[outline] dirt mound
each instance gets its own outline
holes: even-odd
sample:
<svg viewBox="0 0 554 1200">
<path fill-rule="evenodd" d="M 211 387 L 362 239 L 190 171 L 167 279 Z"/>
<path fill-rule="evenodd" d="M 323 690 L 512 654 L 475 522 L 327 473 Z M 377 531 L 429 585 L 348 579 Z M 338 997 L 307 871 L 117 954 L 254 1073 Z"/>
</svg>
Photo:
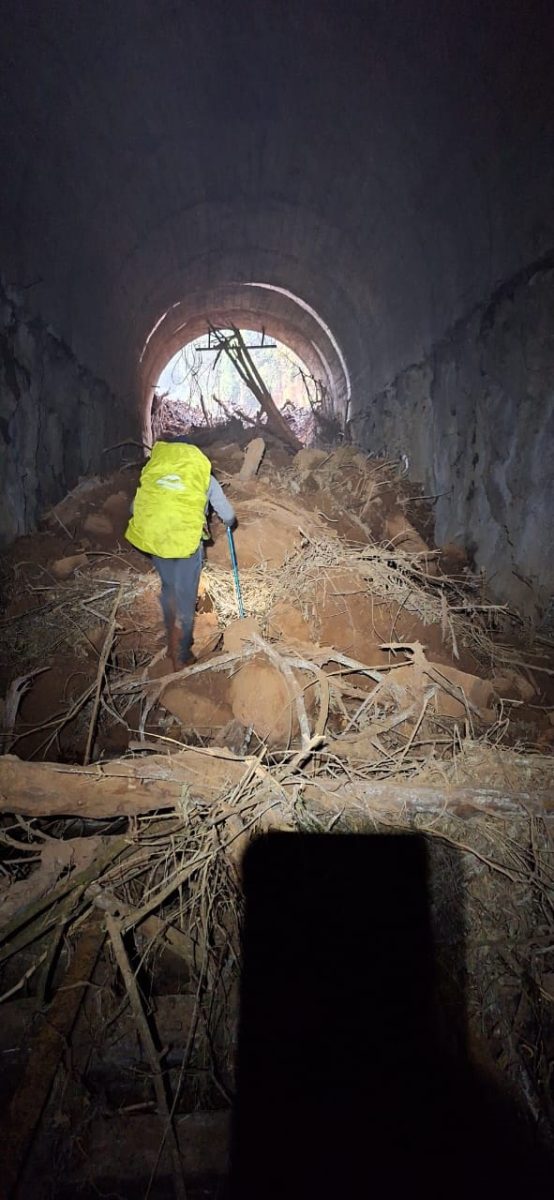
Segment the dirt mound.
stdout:
<svg viewBox="0 0 554 1200">
<path fill-rule="evenodd" d="M 475 715 L 486 724 L 492 724 L 496 719 L 495 705 L 497 698 L 493 685 L 488 681 L 449 666 L 427 660 L 420 673 L 415 664 L 400 666 L 390 673 L 387 680 L 387 689 L 392 692 L 396 689 L 402 689 L 402 703 L 414 701 L 420 706 L 424 698 L 424 690 L 434 684 L 433 694 L 427 693 L 436 713 L 462 722 Z"/>
<path fill-rule="evenodd" d="M 469 678 L 461 681 L 465 693 L 479 712 L 491 713 L 501 698 L 519 737 L 535 722 L 538 738 L 549 736 L 548 714 L 527 706 L 548 698 L 536 675 L 510 665 L 505 658 L 496 662 L 486 620 L 475 616 L 472 580 L 460 549 L 447 548 L 459 567 L 455 581 L 440 575 L 440 563 L 408 513 L 417 502 L 395 464 L 372 459 L 352 447 L 284 454 L 282 464 L 270 440 L 257 477 L 244 481 L 236 477 L 245 459 L 243 446 L 211 444 L 209 454 L 223 475 L 227 469 L 229 494 L 239 514 L 235 540 L 247 620 L 239 623 L 225 529 L 216 518 L 212 524 L 214 539 L 200 586 L 192 653 L 203 663 L 220 650 L 240 656 L 218 682 L 212 695 L 211 670 L 178 685 L 169 695 L 170 705 L 149 704 L 147 729 L 166 732 L 172 715 L 200 737 L 209 739 L 233 718 L 275 747 L 298 743 L 300 735 L 296 701 L 285 675 L 261 654 L 252 660 L 253 649 L 244 633 L 261 632 L 276 645 L 302 646 L 315 665 L 312 677 L 295 676 L 311 713 L 323 670 L 330 671 L 332 698 L 328 726 L 335 732 L 348 726 L 356 700 L 368 694 L 374 681 L 362 668 L 391 669 L 399 685 L 398 645 L 409 661 L 410 647 L 419 643 L 433 668 L 444 667 L 455 693 L 446 690 L 432 710 L 451 720 L 461 716 L 458 672 L 482 680 L 485 692 L 477 694 Z M 57 531 L 37 535 L 36 566 L 26 602 L 32 607 L 38 636 L 40 610 L 34 596 L 52 593 L 53 620 L 43 622 L 53 633 L 61 620 L 65 644 L 72 644 L 93 675 L 105 651 L 109 678 L 124 692 L 127 677 L 145 672 L 145 679 L 169 673 L 157 577 L 147 558 L 120 546 L 139 470 L 82 482 L 49 516 Z M 95 736 L 97 755 L 124 743 L 141 721 L 140 699 L 132 695 L 121 705 L 103 697 Z M 44 688 L 54 704 L 72 702 L 65 692 L 34 679 L 28 691 L 44 709 Z M 109 612 L 120 582 L 121 593 L 113 630 Z M 8 620 L 20 620 L 19 600 L 14 591 Z M 324 666 L 317 655 L 325 649 L 337 658 Z M 372 541 L 372 527 L 383 529 L 384 544 Z M 85 529 L 100 548 L 86 551 Z M 349 678 L 338 681 L 350 662 L 354 664 Z M 483 586 L 478 580 L 478 598 L 483 602 Z M 20 747 L 34 746 L 26 736 Z M 58 744 L 69 745 L 65 733 Z"/>
<path fill-rule="evenodd" d="M 295 607 L 290 601 L 280 600 L 272 607 L 267 619 L 268 634 L 272 638 L 287 641 L 291 640 L 302 642 L 311 641 L 313 632 L 312 627 L 299 608 Z"/>
<path fill-rule="evenodd" d="M 81 480 L 67 496 L 45 514 L 43 519 L 45 526 L 58 531 L 62 528 L 72 538 L 88 532 L 95 537 L 115 539 L 122 536 L 130 515 L 130 505 L 137 488 L 140 469 L 138 465 L 128 470 L 120 470 L 106 477 L 95 476 Z M 84 528 L 88 522 L 88 531 Z"/>
<path fill-rule="evenodd" d="M 330 646 L 364 663 L 378 665 L 387 664 L 391 659 L 390 653 L 382 649 L 384 644 L 421 642 L 439 661 L 452 662 L 452 648 L 445 639 L 440 624 L 426 624 L 416 615 L 392 600 L 388 602 L 369 593 L 365 578 L 356 571 L 329 568 L 317 584 L 311 600 L 312 627 L 320 644 Z M 475 661 L 469 652 L 464 650 L 464 659 L 470 670 Z"/>
<path fill-rule="evenodd" d="M 233 715 L 231 700 L 231 686 L 228 677 L 222 672 L 211 671 L 169 684 L 162 693 L 160 701 L 163 707 L 177 719 L 183 731 L 193 731 L 205 737 L 217 734 L 231 722 Z"/>
<path fill-rule="evenodd" d="M 242 666 L 231 679 L 230 698 L 234 717 L 246 727 L 253 729 L 258 738 L 272 747 L 287 747 L 298 733 L 299 725 L 295 699 L 302 691 L 303 682 L 294 677 L 294 684 L 290 686 L 283 673 L 264 658 L 260 656 Z"/>
<path fill-rule="evenodd" d="M 241 568 L 263 565 L 272 569 L 279 568 L 301 543 L 305 534 L 317 533 L 321 528 L 310 514 L 296 511 L 264 498 L 240 501 L 236 505 L 238 524 L 234 534 L 237 557 Z M 207 549 L 208 562 L 218 565 L 229 565 L 229 552 L 224 531 L 213 525 L 214 544 Z"/>
<path fill-rule="evenodd" d="M 251 617 L 236 620 L 227 625 L 223 635 L 223 644 L 224 650 L 228 652 L 237 651 L 241 651 L 246 643 L 255 635 L 260 636 L 261 630 L 257 621 Z"/>
</svg>

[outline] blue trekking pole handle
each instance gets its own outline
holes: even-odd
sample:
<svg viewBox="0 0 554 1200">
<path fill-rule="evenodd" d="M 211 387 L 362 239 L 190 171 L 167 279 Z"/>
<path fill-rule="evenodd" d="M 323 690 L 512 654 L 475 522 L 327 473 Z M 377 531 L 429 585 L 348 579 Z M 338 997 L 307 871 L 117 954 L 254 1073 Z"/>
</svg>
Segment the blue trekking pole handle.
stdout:
<svg viewBox="0 0 554 1200">
<path fill-rule="evenodd" d="M 239 615 L 241 619 L 245 617 L 245 613 L 243 603 L 240 584 L 236 554 L 232 529 L 228 525 L 227 530 L 227 535 L 236 591 Z"/>
</svg>

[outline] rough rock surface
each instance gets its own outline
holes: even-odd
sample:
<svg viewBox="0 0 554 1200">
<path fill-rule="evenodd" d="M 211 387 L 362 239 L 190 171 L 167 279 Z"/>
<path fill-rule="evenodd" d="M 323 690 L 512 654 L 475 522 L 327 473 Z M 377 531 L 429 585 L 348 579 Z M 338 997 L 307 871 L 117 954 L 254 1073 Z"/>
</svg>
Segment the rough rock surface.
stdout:
<svg viewBox="0 0 554 1200">
<path fill-rule="evenodd" d="M 67 345 L 40 320 L 28 316 L 15 292 L 3 289 L 0 284 L 0 488 L 3 498 L 0 514 L 0 545 L 7 545 L 16 537 L 34 529 L 42 512 L 55 503 L 84 475 L 113 467 L 119 459 L 119 452 L 103 453 L 106 448 L 129 436 L 129 417 L 124 406 L 103 382 L 80 364 Z"/>
<path fill-rule="evenodd" d="M 457 323 L 425 359 L 403 371 L 363 409 L 359 407 L 352 422 L 353 436 L 369 448 L 384 447 L 392 455 L 408 455 L 410 477 L 421 481 L 429 494 L 436 495 L 436 543 L 454 542 L 466 545 L 478 566 L 485 569 L 492 594 L 535 617 L 547 609 L 554 587 L 554 375 L 554 261 L 551 256 L 521 272 L 499 288 L 488 302 Z"/>
</svg>

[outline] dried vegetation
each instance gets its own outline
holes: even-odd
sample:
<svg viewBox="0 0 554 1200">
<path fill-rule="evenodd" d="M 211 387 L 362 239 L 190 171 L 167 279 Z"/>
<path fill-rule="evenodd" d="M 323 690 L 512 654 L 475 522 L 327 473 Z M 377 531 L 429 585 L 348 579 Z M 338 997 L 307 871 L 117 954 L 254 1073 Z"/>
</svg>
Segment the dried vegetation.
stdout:
<svg viewBox="0 0 554 1200">
<path fill-rule="evenodd" d="M 113 496 L 132 493 L 135 477 L 99 482 L 10 555 L 3 568 L 11 594 L 2 625 L 15 635 L 4 661 L 4 756 L 0 761 L 3 916 L 0 940 L 3 1003 L 25 996 L 56 1013 L 69 954 L 90 927 L 106 947 L 98 1012 L 103 1023 L 117 1021 L 129 1006 L 153 1083 L 147 1104 L 156 1106 L 177 1192 L 184 1196 L 177 1124 L 180 1111 L 224 1107 L 232 1097 L 241 913 L 241 858 L 251 836 L 272 829 L 328 832 L 418 830 L 429 840 L 434 921 L 447 1007 L 460 1001 L 460 949 L 463 945 L 468 1036 L 475 1063 L 507 1081 L 533 1126 L 548 1141 L 553 1123 L 554 995 L 552 812 L 553 663 L 550 645 L 534 640 L 516 615 L 487 599 L 486 583 L 456 547 L 436 549 L 430 539 L 430 509 L 396 464 L 371 459 L 352 449 L 301 452 L 293 459 L 269 448 L 257 479 L 239 480 L 242 452 L 237 445 L 213 446 L 213 459 L 238 511 L 237 544 L 244 604 L 251 620 L 241 636 L 223 538 L 213 529 L 195 629 L 196 664 L 174 675 L 167 669 L 153 573 L 121 540 L 125 511 Z M 170 1069 L 152 1030 L 157 977 L 168 957 L 181 963 L 188 980 L 189 1019 L 177 1069 Z M 86 536 L 92 514 L 109 516 L 111 531 Z M 42 710 L 31 704 L 43 681 Z"/>
</svg>

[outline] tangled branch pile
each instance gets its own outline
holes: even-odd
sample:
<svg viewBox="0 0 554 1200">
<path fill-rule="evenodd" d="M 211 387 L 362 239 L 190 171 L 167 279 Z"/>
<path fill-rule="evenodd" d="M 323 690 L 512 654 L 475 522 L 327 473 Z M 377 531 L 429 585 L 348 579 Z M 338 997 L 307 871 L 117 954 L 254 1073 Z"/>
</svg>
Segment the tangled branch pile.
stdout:
<svg viewBox="0 0 554 1200">
<path fill-rule="evenodd" d="M 271 829 L 339 833 L 416 829 L 428 838 L 437 942 L 443 960 L 446 1004 L 454 1004 L 451 955 L 456 862 L 462 864 L 470 1042 L 476 1062 L 508 1079 L 533 1123 L 546 1139 L 552 1120 L 554 866 L 552 860 L 551 662 L 542 643 L 525 642 L 517 616 L 488 601 L 483 577 L 472 573 L 462 555 L 430 546 L 424 506 L 393 464 L 368 459 L 356 451 L 301 451 L 290 464 L 266 454 L 258 479 L 240 480 L 240 447 L 213 449 L 239 516 L 236 540 L 247 621 L 235 622 L 236 605 L 224 540 L 214 528 L 195 627 L 196 664 L 174 675 L 167 669 L 153 578 L 137 555 L 117 547 L 122 528 L 112 528 L 112 541 L 83 544 L 84 515 L 77 510 L 67 536 L 84 560 L 65 581 L 47 583 L 61 637 L 82 639 L 80 661 L 84 675 L 77 698 L 57 697 L 48 718 L 29 729 L 24 709 L 38 686 L 36 660 L 24 660 L 25 636 L 17 650 L 19 674 L 6 694 L 4 754 L 0 766 L 5 915 L 0 937 L 3 1001 L 33 990 L 41 1001 L 55 994 L 64 946 L 107 913 L 105 927 L 152 1072 L 159 1061 L 143 1027 L 144 1012 L 125 947 L 131 934 L 141 963 L 153 967 L 166 950 L 182 959 L 193 983 L 190 1031 L 170 1103 L 156 1092 L 157 1108 L 174 1132 L 174 1116 L 193 1077 L 203 1104 L 210 1087 L 227 1100 L 232 1096 L 241 915 L 241 860 L 252 836 Z M 15 617 L 21 629 L 37 629 L 40 618 L 31 592 L 28 609 Z M 45 747 L 53 761 L 25 761 L 12 755 L 27 744 L 35 758 Z M 61 737 L 70 728 L 74 733 L 72 762 Z M 105 511 L 107 484 L 94 512 Z M 106 558 L 118 555 L 117 574 Z"/>
</svg>

